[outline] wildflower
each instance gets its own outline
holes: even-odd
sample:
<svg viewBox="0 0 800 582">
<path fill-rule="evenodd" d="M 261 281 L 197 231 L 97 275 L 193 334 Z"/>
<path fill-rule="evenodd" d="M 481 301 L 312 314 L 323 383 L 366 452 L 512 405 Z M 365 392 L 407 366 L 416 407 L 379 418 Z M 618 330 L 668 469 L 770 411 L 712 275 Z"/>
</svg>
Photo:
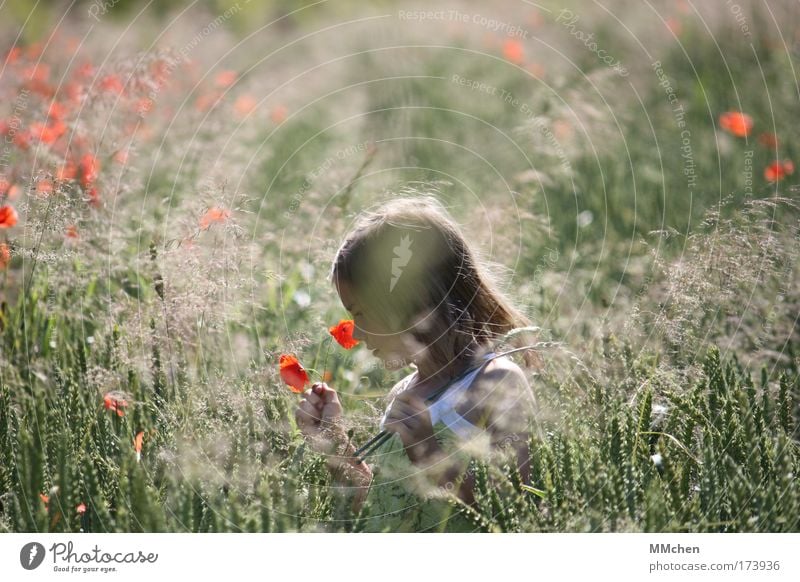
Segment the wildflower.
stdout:
<svg viewBox="0 0 800 582">
<path fill-rule="evenodd" d="M 67 128 L 65 124 L 60 120 L 56 120 L 55 122 L 46 124 L 39 122 L 33 123 L 30 128 L 30 136 L 35 139 L 39 140 L 41 143 L 50 144 L 56 141 L 66 132 Z"/>
<path fill-rule="evenodd" d="M 87 187 L 95 181 L 100 170 L 100 164 L 96 157 L 90 153 L 86 153 L 82 157 L 79 164 L 81 175 L 80 179 L 82 186 Z"/>
<path fill-rule="evenodd" d="M 125 413 L 123 409 L 129 405 L 126 400 L 118 398 L 111 393 L 107 393 L 104 397 L 104 406 L 106 410 L 110 410 L 117 413 L 118 417 L 123 417 Z"/>
<path fill-rule="evenodd" d="M 778 139 L 776 135 L 768 132 L 760 133 L 758 140 L 760 144 L 771 149 L 777 149 L 778 145 Z"/>
<path fill-rule="evenodd" d="M 199 224 L 201 230 L 207 230 L 214 222 L 224 223 L 230 216 L 230 211 L 226 209 L 218 207 L 211 207 L 200 219 Z"/>
<path fill-rule="evenodd" d="M 76 506 L 76 510 L 77 514 L 81 515 L 85 514 L 86 510 L 86 506 L 84 503 L 80 503 L 80 504 Z"/>
<path fill-rule="evenodd" d="M 102 91 L 111 93 L 120 94 L 124 93 L 124 86 L 120 78 L 116 75 L 107 75 L 100 81 L 99 86 Z"/>
<path fill-rule="evenodd" d="M 68 162 L 60 166 L 56 172 L 57 179 L 62 180 L 70 180 L 76 178 L 78 171 L 77 166 L 73 162 L 69 161 Z"/>
<path fill-rule="evenodd" d="M 290 387 L 293 392 L 299 393 L 303 392 L 304 386 L 310 381 L 306 371 L 295 356 L 290 354 L 282 354 L 279 360 L 280 374 L 284 382 Z"/>
<path fill-rule="evenodd" d="M 77 229 L 76 225 L 72 224 L 67 226 L 65 232 L 65 237 L 75 239 L 79 238 L 78 230 Z"/>
<path fill-rule="evenodd" d="M 43 493 L 40 493 L 39 496 L 46 507 L 49 502 L 49 496 Z"/>
<path fill-rule="evenodd" d="M 359 341 L 353 338 L 354 326 L 354 320 L 341 320 L 338 324 L 329 328 L 329 332 L 342 347 L 348 350 L 358 345 Z"/>
<path fill-rule="evenodd" d="M 5 206 L 0 206 L 0 228 L 10 228 L 16 225 L 18 221 L 18 215 L 16 210 L 12 206 L 8 205 L 3 205 Z"/>
<path fill-rule="evenodd" d="M 668 30 L 675 36 L 680 36 L 682 32 L 682 25 L 681 21 L 673 17 L 669 17 L 665 20 L 665 24 Z"/>
<path fill-rule="evenodd" d="M 272 122 L 276 124 L 280 124 L 284 122 L 288 114 L 288 110 L 285 106 L 281 105 L 277 105 L 271 110 L 270 114 L 270 118 Z"/>
<path fill-rule="evenodd" d="M 520 65 L 524 59 L 524 48 L 522 42 L 516 39 L 508 39 L 503 44 L 503 56 L 512 63 Z"/>
<path fill-rule="evenodd" d="M 753 126 L 753 118 L 743 112 L 730 111 L 721 114 L 719 119 L 720 125 L 723 129 L 738 137 L 747 137 L 749 134 Z"/>
<path fill-rule="evenodd" d="M 55 120 L 61 120 L 65 116 L 68 111 L 67 106 L 62 103 L 56 102 L 58 101 L 53 101 L 49 106 L 47 116 Z"/>
<path fill-rule="evenodd" d="M 54 188 L 52 182 L 49 180 L 44 179 L 40 180 L 36 183 L 36 194 L 41 197 L 47 197 L 53 192 Z"/>
<path fill-rule="evenodd" d="M 217 86 L 222 88 L 226 88 L 232 85 L 237 79 L 237 73 L 234 71 L 228 70 L 226 71 L 222 71 L 217 74 L 215 81 Z"/>
<path fill-rule="evenodd" d="M 245 117 L 257 107 L 257 100 L 252 95 L 246 94 L 237 98 L 234 104 L 234 109 L 237 115 L 241 118 Z"/>
<path fill-rule="evenodd" d="M 153 108 L 155 104 L 154 100 L 148 97 L 144 97 L 137 100 L 136 105 L 136 111 L 139 115 L 143 116 L 150 112 Z"/>
<path fill-rule="evenodd" d="M 6 242 L 2 242 L 0 245 L 0 269 L 5 269 L 10 262 L 11 257 L 10 250 Z"/>
<path fill-rule="evenodd" d="M 140 462 L 143 437 L 144 433 L 145 432 L 141 431 L 136 435 L 134 442 L 134 447 L 135 449 L 137 462 Z"/>
<path fill-rule="evenodd" d="M 774 182 L 780 181 L 780 180 L 789 175 L 793 174 L 794 170 L 794 164 L 789 160 L 785 160 L 781 161 L 775 161 L 767 166 L 764 171 L 764 176 L 767 181 Z"/>
<path fill-rule="evenodd" d="M 118 149 L 113 156 L 113 160 L 117 163 L 123 165 L 127 164 L 129 158 L 129 154 L 130 154 L 129 150 L 126 146 L 125 148 Z"/>
</svg>

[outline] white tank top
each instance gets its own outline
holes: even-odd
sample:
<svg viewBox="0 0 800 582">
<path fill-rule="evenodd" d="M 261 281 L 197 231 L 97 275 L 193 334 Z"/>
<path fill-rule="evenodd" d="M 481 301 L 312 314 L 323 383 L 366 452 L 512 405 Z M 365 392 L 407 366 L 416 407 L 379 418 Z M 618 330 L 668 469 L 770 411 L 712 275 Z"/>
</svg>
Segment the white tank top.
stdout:
<svg viewBox="0 0 800 582">
<path fill-rule="evenodd" d="M 431 419 L 431 424 L 435 425 L 440 421 L 461 438 L 467 440 L 483 431 L 482 429 L 469 422 L 455 410 L 460 397 L 470 386 L 483 367 L 479 367 L 454 383 L 445 390 L 434 403 L 430 404 L 428 408 Z M 404 391 L 409 385 L 416 373 L 416 371 L 407 377 L 403 387 L 400 392 Z M 380 430 L 384 429 L 384 422 L 392 403 L 390 403 L 380 422 Z M 494 351 L 484 355 L 484 359 L 488 359 L 494 356 Z"/>
</svg>

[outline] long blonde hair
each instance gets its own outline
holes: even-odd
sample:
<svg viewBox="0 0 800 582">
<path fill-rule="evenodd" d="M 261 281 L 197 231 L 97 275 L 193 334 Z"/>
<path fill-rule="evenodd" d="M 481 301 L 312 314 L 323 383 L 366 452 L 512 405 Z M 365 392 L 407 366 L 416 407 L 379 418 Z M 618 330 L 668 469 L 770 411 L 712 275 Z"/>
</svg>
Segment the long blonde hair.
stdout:
<svg viewBox="0 0 800 582">
<path fill-rule="evenodd" d="M 456 365 L 460 360 L 467 360 L 470 364 L 491 348 L 495 340 L 514 329 L 531 326 L 531 322 L 499 289 L 486 261 L 480 259 L 444 206 L 432 195 L 394 198 L 373 210 L 364 211 L 338 250 L 330 274 L 331 283 L 346 281 L 353 290 L 360 304 L 394 333 L 410 331 L 415 339 L 429 350 L 429 357 L 443 368 Z M 541 363 L 539 353 L 525 350 L 525 363 L 538 368 Z M 530 334 L 518 334 L 511 343 L 518 345 L 530 344 Z"/>
</svg>

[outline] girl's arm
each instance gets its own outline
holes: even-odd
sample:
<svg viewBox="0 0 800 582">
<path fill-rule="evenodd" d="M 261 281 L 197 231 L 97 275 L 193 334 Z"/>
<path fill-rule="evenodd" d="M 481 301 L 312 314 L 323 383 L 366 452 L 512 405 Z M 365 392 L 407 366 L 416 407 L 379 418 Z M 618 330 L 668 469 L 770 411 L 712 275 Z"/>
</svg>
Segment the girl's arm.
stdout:
<svg viewBox="0 0 800 582">
<path fill-rule="evenodd" d="M 303 394 L 304 398 L 299 404 L 295 412 L 297 425 L 315 450 L 325 456 L 326 464 L 332 475 L 335 485 L 341 489 L 355 489 L 353 504 L 354 511 L 359 511 L 368 492 L 372 477 L 372 471 L 366 463 L 356 464 L 353 455 L 356 449 L 349 439 L 344 423 L 342 408 L 335 391 L 323 383 L 317 383 Z"/>
<path fill-rule="evenodd" d="M 355 513 L 359 512 L 367 496 L 373 477 L 372 470 L 366 462 L 356 463 L 354 455 L 356 448 L 349 439 L 343 427 L 337 427 L 330 441 L 336 444 L 326 456 L 326 464 L 333 477 L 334 485 L 343 492 L 354 493 L 352 509 Z"/>
</svg>

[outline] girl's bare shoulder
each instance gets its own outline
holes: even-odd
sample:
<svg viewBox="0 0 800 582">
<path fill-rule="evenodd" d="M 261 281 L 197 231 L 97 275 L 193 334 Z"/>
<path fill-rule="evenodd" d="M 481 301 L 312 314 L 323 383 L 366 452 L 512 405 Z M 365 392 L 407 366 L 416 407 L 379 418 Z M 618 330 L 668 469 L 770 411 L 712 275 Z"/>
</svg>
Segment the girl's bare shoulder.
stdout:
<svg viewBox="0 0 800 582">
<path fill-rule="evenodd" d="M 496 386 L 498 383 L 504 386 L 509 386 L 524 390 L 529 390 L 530 386 L 527 376 L 521 367 L 508 357 L 500 357 L 492 360 L 479 372 L 475 380 L 477 385 Z"/>
<path fill-rule="evenodd" d="M 535 402 L 532 388 L 523 369 L 509 358 L 504 357 L 492 360 L 477 375 L 456 408 L 457 412 L 470 422 L 477 425 L 485 423 L 488 419 L 500 416 L 507 416 L 510 410 L 517 409 L 521 412 L 529 409 L 530 405 Z"/>
</svg>

